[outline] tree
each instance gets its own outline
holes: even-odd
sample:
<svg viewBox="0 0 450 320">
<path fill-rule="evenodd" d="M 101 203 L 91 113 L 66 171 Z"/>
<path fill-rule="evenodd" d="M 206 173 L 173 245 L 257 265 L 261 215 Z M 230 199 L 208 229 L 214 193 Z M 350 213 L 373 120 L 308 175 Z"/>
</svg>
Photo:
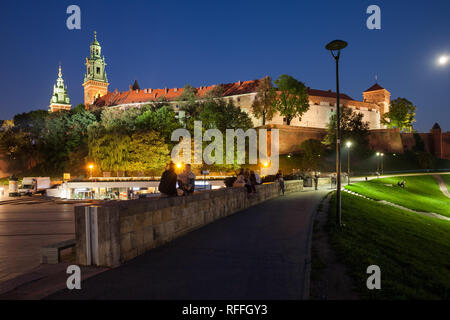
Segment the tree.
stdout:
<svg viewBox="0 0 450 320">
<path fill-rule="evenodd" d="M 142 110 L 139 108 L 131 108 L 124 110 L 111 108 L 107 108 L 102 111 L 101 116 L 101 125 L 105 127 L 108 130 L 113 130 L 115 129 L 120 130 L 124 130 L 129 133 L 133 132 L 137 129 L 136 126 L 137 118 L 142 114 Z"/>
<path fill-rule="evenodd" d="M 183 89 L 183 91 L 180 96 L 179 99 L 181 101 L 195 102 L 196 98 L 197 90 L 196 88 L 189 84 L 186 84 Z"/>
<path fill-rule="evenodd" d="M 415 121 L 415 114 L 416 108 L 413 103 L 408 100 L 404 98 L 398 98 L 391 101 L 390 106 L 390 111 L 384 114 L 382 119 L 382 123 L 386 125 L 390 128 L 398 128 L 402 131 L 412 132 L 412 125 Z"/>
<path fill-rule="evenodd" d="M 341 127 L 341 141 L 345 142 L 345 141 L 349 140 L 353 142 L 357 148 L 364 147 L 368 146 L 367 141 L 369 133 L 369 123 L 363 121 L 363 114 L 359 112 L 355 112 L 350 108 L 345 107 L 341 109 L 340 125 Z M 334 113 L 330 118 L 330 120 L 327 126 L 327 134 L 323 142 L 324 144 L 329 145 L 332 149 L 336 149 L 336 131 L 337 115 Z"/>
<path fill-rule="evenodd" d="M 290 125 L 291 121 L 296 117 L 300 117 L 300 121 L 302 116 L 309 108 L 309 97 L 305 86 L 303 83 L 288 75 L 282 75 L 275 81 L 274 81 L 278 91 L 280 91 L 278 98 L 274 100 L 273 106 L 281 115 L 285 117 L 287 125 Z"/>
<path fill-rule="evenodd" d="M 180 128 L 180 124 L 175 117 L 175 114 L 169 106 L 164 106 L 156 110 L 148 110 L 144 111 L 141 115 L 136 118 L 136 127 L 140 130 L 150 130 L 157 131 L 166 142 L 170 145 L 172 145 L 171 138 L 172 133 L 175 129 Z"/>
<path fill-rule="evenodd" d="M 224 95 L 225 94 L 225 90 L 223 86 L 221 85 L 215 85 L 212 89 L 207 92 L 206 91 L 205 98 L 208 99 L 215 99 L 222 98 Z"/>
<path fill-rule="evenodd" d="M 267 75 L 266 77 L 260 80 L 257 88 L 257 92 L 254 100 L 251 107 L 252 112 L 254 116 L 258 118 L 262 118 L 262 125 L 265 125 L 266 121 L 272 120 L 274 113 L 274 102 L 276 97 L 276 93 L 273 87 L 272 83 L 272 79 Z"/>
<path fill-rule="evenodd" d="M 128 151 L 131 139 L 128 135 L 122 131 L 116 130 L 106 130 L 103 126 L 96 125 L 89 127 L 89 156 L 103 171 L 123 171 L 127 169 Z"/>
<path fill-rule="evenodd" d="M 132 171 L 145 171 L 150 172 L 153 174 L 161 171 L 170 159 L 168 146 L 164 141 L 164 140 L 156 131 L 150 130 L 145 130 L 141 131 L 137 131 L 132 134 L 130 144 L 128 150 L 128 157 L 127 170 Z"/>
<path fill-rule="evenodd" d="M 325 154 L 325 150 L 323 144 L 318 140 L 313 139 L 309 139 L 301 142 L 301 150 L 302 154 L 301 161 L 301 166 L 303 170 L 319 170 L 321 166 L 322 161 Z"/>
<path fill-rule="evenodd" d="M 227 102 L 220 99 L 218 100 L 214 100 L 208 101 L 203 104 L 203 108 L 199 116 L 199 120 L 201 120 L 204 128 L 208 129 L 212 128 L 219 129 L 224 134 L 226 133 L 226 129 L 240 129 L 246 130 L 253 127 L 253 123 L 247 113 L 243 111 L 230 100 Z"/>
</svg>

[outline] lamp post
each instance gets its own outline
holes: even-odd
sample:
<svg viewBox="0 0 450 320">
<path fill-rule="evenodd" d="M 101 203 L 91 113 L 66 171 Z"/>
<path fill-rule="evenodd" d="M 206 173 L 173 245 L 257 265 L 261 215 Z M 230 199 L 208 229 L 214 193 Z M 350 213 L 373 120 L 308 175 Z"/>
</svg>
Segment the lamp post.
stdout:
<svg viewBox="0 0 450 320">
<path fill-rule="evenodd" d="M 376 172 L 378 177 L 378 175 L 380 170 L 379 167 L 379 162 L 380 152 L 378 152 L 376 153 L 377 165 L 377 170 Z"/>
<path fill-rule="evenodd" d="M 340 227 L 342 225 L 341 218 L 341 152 L 340 147 L 341 143 L 340 114 L 339 79 L 339 61 L 341 50 L 347 47 L 347 42 L 340 40 L 334 40 L 327 44 L 325 48 L 329 50 L 336 63 L 336 108 L 337 106 L 336 119 L 337 134 L 336 139 L 336 161 L 337 183 L 337 198 L 336 215 L 337 223 Z"/>
<path fill-rule="evenodd" d="M 92 180 L 93 172 L 93 164 L 91 164 L 87 167 L 90 169 L 90 177 Z"/>
<path fill-rule="evenodd" d="M 351 141 L 347 141 L 346 143 L 348 159 L 348 186 L 350 183 L 350 147 L 352 146 L 352 142 Z"/>
<path fill-rule="evenodd" d="M 383 166 L 384 162 L 383 164 L 384 160 L 383 162 L 384 153 L 382 153 L 380 154 L 381 158 L 381 174 L 385 173 L 384 172 L 384 164 Z"/>
</svg>

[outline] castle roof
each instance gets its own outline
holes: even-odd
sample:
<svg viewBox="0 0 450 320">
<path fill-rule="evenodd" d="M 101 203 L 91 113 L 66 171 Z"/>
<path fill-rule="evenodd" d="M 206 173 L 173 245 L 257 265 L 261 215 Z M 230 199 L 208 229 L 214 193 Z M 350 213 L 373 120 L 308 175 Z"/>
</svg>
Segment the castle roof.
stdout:
<svg viewBox="0 0 450 320">
<path fill-rule="evenodd" d="M 140 89 L 136 86 L 137 82 L 136 80 L 135 85 L 130 86 L 130 90 L 121 92 L 117 90 L 110 92 L 96 100 L 94 104 L 98 106 L 113 106 L 125 104 L 138 103 L 153 102 L 162 99 L 175 101 L 180 97 L 185 88 L 144 89 Z M 248 81 L 240 81 L 233 83 L 222 84 L 209 86 L 201 86 L 197 88 L 196 94 L 200 99 L 205 97 L 207 93 L 217 87 L 222 87 L 222 96 L 225 97 L 252 93 L 256 92 L 260 80 L 252 80 Z M 333 98 L 336 98 L 336 93 L 329 90 L 327 91 L 307 88 L 307 92 L 309 96 Z M 351 97 L 345 94 L 340 94 L 340 99 L 353 100 Z"/>
<path fill-rule="evenodd" d="M 367 92 L 379 90 L 385 89 L 379 85 L 380 84 L 376 83 L 368 89 L 363 92 Z"/>
</svg>

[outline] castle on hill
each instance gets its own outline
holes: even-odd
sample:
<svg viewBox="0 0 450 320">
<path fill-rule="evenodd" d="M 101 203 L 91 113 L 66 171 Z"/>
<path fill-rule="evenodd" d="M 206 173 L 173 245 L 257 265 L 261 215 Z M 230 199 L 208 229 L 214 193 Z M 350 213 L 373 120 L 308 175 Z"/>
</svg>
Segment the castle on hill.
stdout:
<svg viewBox="0 0 450 320">
<path fill-rule="evenodd" d="M 155 89 L 149 88 L 141 89 L 136 81 L 127 91 L 108 91 L 109 85 L 105 69 L 106 65 L 104 56 L 101 55 L 101 46 L 95 33 L 93 41 L 90 46 L 90 55 L 86 60 L 86 73 L 84 77 L 84 103 L 86 107 L 93 106 L 127 109 L 163 100 L 168 102 L 173 108 L 178 118 L 184 117 L 183 111 L 179 110 L 181 103 L 179 98 L 183 92 L 184 88 L 173 88 Z M 390 100 L 390 92 L 378 84 L 374 85 L 363 92 L 363 101 L 358 101 L 345 94 L 340 94 L 341 106 L 349 107 L 358 112 L 363 114 L 363 120 L 368 122 L 371 130 L 383 128 L 381 121 L 383 114 L 389 112 Z M 325 129 L 330 117 L 336 111 L 336 93 L 330 90 L 326 91 L 308 88 L 310 108 L 302 117 L 293 119 L 290 124 L 292 126 Z M 221 91 L 224 99 L 232 101 L 250 116 L 255 126 L 262 126 L 262 119 L 255 118 L 251 112 L 251 107 L 256 95 L 256 91 L 260 80 L 251 80 L 232 83 L 197 87 L 198 100 L 204 98 L 207 93 L 218 86 L 222 87 Z M 265 123 L 269 125 L 281 125 L 286 124 L 286 120 L 276 113 L 272 120 Z"/>
</svg>

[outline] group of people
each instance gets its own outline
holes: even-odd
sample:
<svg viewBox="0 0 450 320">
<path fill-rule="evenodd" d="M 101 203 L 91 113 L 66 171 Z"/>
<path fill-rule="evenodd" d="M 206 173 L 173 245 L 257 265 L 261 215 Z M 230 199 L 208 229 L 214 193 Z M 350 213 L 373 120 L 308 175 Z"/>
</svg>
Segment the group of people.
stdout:
<svg viewBox="0 0 450 320">
<path fill-rule="evenodd" d="M 241 169 L 238 174 L 236 179 L 233 184 L 233 187 L 246 187 L 248 193 L 256 193 L 256 185 L 262 184 L 261 183 L 261 179 L 258 173 L 254 172 L 253 170 L 245 169 Z"/>
<path fill-rule="evenodd" d="M 196 176 L 191 170 L 191 164 L 186 164 L 182 172 L 177 174 L 175 170 L 175 165 L 172 161 L 163 173 L 161 179 L 158 190 L 164 195 L 167 196 L 178 196 L 189 195 L 193 193 L 195 188 L 195 180 Z"/>
<path fill-rule="evenodd" d="M 189 195 L 193 193 L 195 188 L 195 174 L 192 172 L 190 164 L 186 164 L 182 172 L 177 175 L 175 168 L 175 164 L 171 161 L 161 176 L 161 180 L 158 188 L 161 194 L 168 196 L 178 196 Z M 247 169 L 241 169 L 238 174 L 236 179 L 233 184 L 233 187 L 246 187 L 248 194 L 255 193 L 257 192 L 256 185 L 260 185 L 262 182 L 260 175 L 255 171 Z M 275 177 L 275 181 L 279 183 L 281 190 L 284 196 L 285 190 L 284 179 L 281 170 L 279 170 Z"/>
<path fill-rule="evenodd" d="M 258 173 L 248 169 L 241 169 L 238 174 L 236 179 L 233 184 L 233 187 L 245 187 L 248 194 L 257 193 L 256 186 L 262 183 L 261 178 Z M 283 175 L 280 169 L 275 177 L 275 181 L 279 183 L 281 190 L 284 196 L 285 191 L 285 187 Z"/>
</svg>

